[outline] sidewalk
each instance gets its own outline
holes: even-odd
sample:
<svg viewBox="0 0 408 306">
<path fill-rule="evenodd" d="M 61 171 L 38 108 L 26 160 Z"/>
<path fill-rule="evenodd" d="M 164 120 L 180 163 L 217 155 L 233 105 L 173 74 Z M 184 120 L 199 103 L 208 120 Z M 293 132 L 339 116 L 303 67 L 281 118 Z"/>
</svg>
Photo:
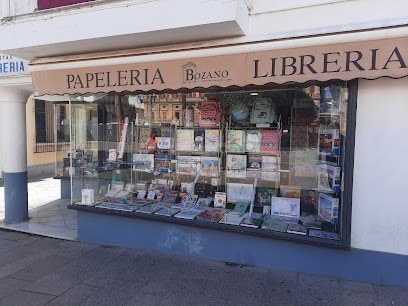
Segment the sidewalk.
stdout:
<svg viewBox="0 0 408 306">
<path fill-rule="evenodd" d="M 29 220 L 25 222 L 13 224 L 8 224 L 4 223 L 4 187 L 0 185 L 0 228 L 9 229 L 51 237 L 72 240 L 77 240 L 77 215 L 76 211 L 67 209 L 67 205 L 71 202 L 68 200 L 60 200 L 60 180 L 49 178 L 42 178 L 28 183 L 28 200 Z"/>
<path fill-rule="evenodd" d="M 0 220 L 0 305 L 177 305 L 408 305 L 408 289 L 404 288 L 382 286 L 292 272 L 279 271 L 183 256 L 159 253 L 152 251 L 102 246 L 77 242 L 76 211 L 66 209 L 67 200 L 59 200 L 59 181 L 51 178 L 28 183 L 30 220 L 19 224 L 5 224 Z M 4 202 L 2 186 L 0 189 L 0 218 L 4 217 Z"/>
<path fill-rule="evenodd" d="M 360 305 L 408 305 L 408 289 L 373 285 L 298 273 L 251 267 L 176 255 L 166 254 L 151 251 L 93 245 L 74 241 L 63 240 L 4 230 L 0 230 L 0 305 Z"/>
</svg>

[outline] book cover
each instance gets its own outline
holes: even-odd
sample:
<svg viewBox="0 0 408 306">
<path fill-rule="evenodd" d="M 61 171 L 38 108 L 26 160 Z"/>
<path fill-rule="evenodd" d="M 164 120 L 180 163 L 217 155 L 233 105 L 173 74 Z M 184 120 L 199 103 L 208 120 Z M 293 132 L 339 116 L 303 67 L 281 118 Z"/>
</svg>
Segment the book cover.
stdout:
<svg viewBox="0 0 408 306">
<path fill-rule="evenodd" d="M 142 154 L 134 153 L 132 163 L 133 161 L 133 170 L 137 171 L 148 172 L 153 172 L 154 170 L 154 154 Z"/>
<path fill-rule="evenodd" d="M 227 194 L 224 192 L 215 192 L 214 201 L 214 207 L 219 208 L 226 208 L 227 200 Z"/>
<path fill-rule="evenodd" d="M 231 203 L 235 203 L 241 201 L 246 202 L 250 202 L 253 195 L 253 185 L 251 184 L 235 183 L 227 183 L 227 202 Z"/>
<path fill-rule="evenodd" d="M 311 189 L 302 189 L 301 192 L 300 197 L 301 212 L 315 213 L 317 208 L 316 205 L 316 191 Z"/>
<path fill-rule="evenodd" d="M 222 208 L 212 208 L 214 209 L 206 210 L 205 210 L 198 214 L 196 218 L 198 220 L 212 222 L 218 223 L 222 218 L 227 210 Z"/>
<path fill-rule="evenodd" d="M 288 227 L 288 223 L 281 221 L 269 215 L 265 215 L 261 226 L 262 229 L 271 230 L 279 232 L 286 232 L 286 231 Z"/>
<path fill-rule="evenodd" d="M 281 185 L 280 188 L 280 195 L 281 197 L 292 198 L 299 198 L 300 200 L 301 190 L 301 186 L 285 185 Z"/>
<path fill-rule="evenodd" d="M 261 131 L 259 130 L 247 130 L 245 133 L 245 150 L 246 152 L 255 153 L 259 153 L 260 151 L 261 137 Z"/>
<path fill-rule="evenodd" d="M 218 177 L 219 173 L 219 158 L 217 157 L 208 157 L 202 156 L 201 159 L 201 175 L 203 176 Z"/>
<path fill-rule="evenodd" d="M 154 200 L 156 197 L 156 191 L 154 190 L 149 190 L 147 194 L 147 195 L 146 199 L 149 200 Z"/>
<path fill-rule="evenodd" d="M 274 181 L 278 181 L 280 180 L 280 176 L 279 172 L 280 168 L 280 158 L 275 156 L 268 156 L 264 155 L 266 156 L 261 156 L 261 177 L 263 180 Z"/>
<path fill-rule="evenodd" d="M 208 207 L 212 204 L 211 203 L 214 199 L 211 197 L 207 197 L 203 198 L 199 198 L 196 203 L 196 206 L 201 207 Z"/>
<path fill-rule="evenodd" d="M 211 129 L 206 129 L 205 131 L 204 140 L 204 144 L 205 152 L 218 152 L 220 148 L 220 132 L 219 130 Z"/>
<path fill-rule="evenodd" d="M 275 172 L 279 170 L 280 170 L 280 158 L 275 156 L 271 156 L 263 155 L 265 156 L 261 156 L 261 170 L 265 172 Z"/>
<path fill-rule="evenodd" d="M 328 222 L 332 224 L 337 224 L 338 222 L 339 199 L 327 194 L 323 193 L 320 192 L 318 198 L 319 202 L 318 207 L 318 215 L 320 220 L 326 222 Z"/>
<path fill-rule="evenodd" d="M 326 239 L 339 240 L 340 238 L 340 237 L 339 233 L 325 231 L 314 229 L 309 229 L 309 236 L 314 237 L 322 238 Z"/>
<path fill-rule="evenodd" d="M 247 227 L 255 228 L 259 228 L 261 226 L 263 219 L 263 215 L 259 213 L 253 213 L 250 215 L 251 214 L 246 214 L 246 215 L 242 221 L 241 220 L 240 226 Z"/>
<path fill-rule="evenodd" d="M 181 151 L 190 151 L 190 152 L 195 150 L 194 135 L 194 130 L 192 129 L 177 129 L 176 132 L 176 150 Z"/>
<path fill-rule="evenodd" d="M 147 149 L 146 144 L 148 137 L 149 139 L 150 133 L 150 128 L 148 127 L 144 127 L 138 126 L 138 147 L 141 149 Z"/>
<path fill-rule="evenodd" d="M 262 157 L 267 157 L 265 156 L 264 156 L 256 154 L 249 154 L 247 160 L 247 168 L 249 169 L 260 170 L 262 167 Z"/>
<path fill-rule="evenodd" d="M 200 170 L 201 160 L 199 156 L 178 156 L 177 159 L 177 173 L 181 174 L 185 174 L 196 175 L 196 173 Z"/>
<path fill-rule="evenodd" d="M 272 197 L 276 195 L 276 191 L 275 188 L 265 187 L 256 187 L 255 202 L 258 205 L 264 206 L 265 205 L 271 205 Z"/>
<path fill-rule="evenodd" d="M 245 151 L 245 131 L 243 130 L 228 130 L 227 137 L 227 152 L 238 153 L 244 153 Z"/>
<path fill-rule="evenodd" d="M 301 224 L 291 223 L 292 224 L 288 224 L 287 231 L 289 233 L 297 234 L 302 235 L 307 235 L 308 229 L 307 227 Z"/>
<path fill-rule="evenodd" d="M 123 190 L 123 186 L 119 184 L 112 184 L 111 188 L 110 189 L 104 196 L 106 197 L 110 197 L 110 198 L 115 196 L 118 193 Z"/>
<path fill-rule="evenodd" d="M 234 211 L 242 213 L 246 212 L 247 208 L 249 207 L 249 203 L 251 202 L 247 201 L 238 201 L 237 203 L 236 201 L 233 211 Z"/>
<path fill-rule="evenodd" d="M 103 202 L 96 204 L 95 207 L 107 209 L 117 210 L 122 211 L 126 211 L 131 212 L 135 210 L 136 208 L 132 206 L 122 203 L 114 203 L 106 202 Z"/>
<path fill-rule="evenodd" d="M 182 210 L 176 214 L 175 213 L 174 217 L 184 219 L 188 219 L 192 220 L 196 218 L 196 216 L 202 212 L 204 210 L 200 209 L 196 209 L 192 208 L 190 209 L 188 209 Z"/>
<path fill-rule="evenodd" d="M 318 190 L 328 192 L 335 192 L 333 193 L 339 192 L 340 188 L 341 177 L 340 176 L 341 168 L 336 166 L 326 165 L 328 164 L 322 164 L 318 165 L 318 187 L 317 185 Z"/>
<path fill-rule="evenodd" d="M 274 196 L 273 198 L 272 196 L 271 211 L 271 216 L 286 217 L 299 218 L 300 216 L 300 198 L 296 198 L 278 197 Z"/>
<path fill-rule="evenodd" d="M 244 218 L 244 214 L 243 212 L 235 211 L 229 211 L 225 213 L 223 217 L 219 222 L 220 223 L 234 225 L 239 225 Z"/>
<path fill-rule="evenodd" d="M 145 205 L 137 209 L 136 212 L 148 214 L 152 214 L 159 210 L 159 209 L 163 208 L 163 206 L 152 204 L 147 204 L 149 205 Z"/>
<path fill-rule="evenodd" d="M 276 130 L 262 130 L 261 135 L 260 152 L 263 153 L 277 154 L 279 152 L 280 146 L 280 132 Z"/>
<path fill-rule="evenodd" d="M 323 155 L 329 155 L 338 156 L 340 152 L 340 144 L 339 133 L 339 129 L 331 129 L 329 130 L 320 130 L 319 133 L 319 153 Z"/>
<path fill-rule="evenodd" d="M 169 137 L 156 137 L 157 144 L 157 148 L 160 150 L 169 150 L 171 146 L 171 138 Z"/>
<path fill-rule="evenodd" d="M 245 155 L 238 155 L 228 154 L 226 157 L 226 161 L 227 175 L 228 177 L 245 178 L 246 176 L 246 170 L 247 156 Z"/>
<path fill-rule="evenodd" d="M 180 210 L 179 208 L 168 207 L 164 207 L 154 213 L 155 214 L 165 216 L 169 216 L 169 217 L 173 216 L 177 213 L 181 211 Z"/>
</svg>

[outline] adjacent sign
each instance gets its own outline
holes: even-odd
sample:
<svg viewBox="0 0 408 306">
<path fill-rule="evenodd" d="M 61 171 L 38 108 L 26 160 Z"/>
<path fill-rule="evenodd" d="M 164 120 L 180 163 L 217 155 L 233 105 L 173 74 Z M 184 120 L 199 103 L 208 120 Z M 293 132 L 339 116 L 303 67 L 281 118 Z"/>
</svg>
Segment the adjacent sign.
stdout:
<svg viewBox="0 0 408 306">
<path fill-rule="evenodd" d="M 28 61 L 17 58 L 9 55 L 3 54 L 0 53 L 0 77 L 7 76 L 26 74 L 29 74 L 28 63 Z"/>
</svg>

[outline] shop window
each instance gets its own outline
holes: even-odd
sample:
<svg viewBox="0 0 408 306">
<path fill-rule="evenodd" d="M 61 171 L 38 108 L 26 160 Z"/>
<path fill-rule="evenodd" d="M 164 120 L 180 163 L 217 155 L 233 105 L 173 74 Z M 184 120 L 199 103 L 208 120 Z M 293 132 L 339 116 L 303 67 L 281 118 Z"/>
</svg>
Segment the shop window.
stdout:
<svg viewBox="0 0 408 306">
<path fill-rule="evenodd" d="M 111 211 L 129 216 L 164 216 L 163 222 L 184 222 L 192 226 L 209 227 L 215 229 L 245 232 L 250 234 L 339 246 L 348 246 L 349 238 L 351 179 L 350 152 L 353 148 L 354 131 L 349 123 L 348 114 L 351 90 L 355 102 L 356 90 L 343 83 L 315 84 L 299 88 L 266 89 L 262 87 L 255 91 L 186 93 L 191 99 L 188 103 L 166 104 L 166 111 L 153 116 L 153 110 L 158 109 L 159 104 L 153 102 L 135 117 L 132 113 L 137 112 L 123 95 L 119 100 L 112 96 L 104 101 L 105 108 L 109 108 L 113 114 L 98 120 L 100 129 L 116 127 L 116 137 L 100 134 L 93 150 L 97 156 L 98 164 L 88 164 L 85 171 L 71 171 L 70 175 L 82 183 L 76 186 L 88 186 L 92 189 L 94 201 L 88 203 L 81 195 L 81 187 L 73 190 L 73 207 L 80 207 L 84 204 L 96 208 L 95 213 Z M 87 122 L 73 117 L 74 130 L 78 133 L 87 127 Z M 157 121 L 160 117 L 167 122 Z"/>
<path fill-rule="evenodd" d="M 67 112 L 68 106 L 60 104 L 54 104 L 48 101 L 40 100 L 35 100 L 35 138 L 36 142 L 35 147 L 35 153 L 50 152 L 63 150 L 67 150 L 69 147 L 69 133 L 68 116 Z M 54 126 L 55 121 L 58 123 Z"/>
</svg>

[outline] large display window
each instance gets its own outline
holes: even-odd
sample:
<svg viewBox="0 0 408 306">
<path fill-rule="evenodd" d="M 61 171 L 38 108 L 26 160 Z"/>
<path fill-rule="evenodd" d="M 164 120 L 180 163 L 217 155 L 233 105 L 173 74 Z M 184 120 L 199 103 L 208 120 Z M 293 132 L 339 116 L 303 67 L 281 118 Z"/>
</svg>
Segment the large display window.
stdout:
<svg viewBox="0 0 408 306">
<path fill-rule="evenodd" d="M 335 82 L 292 87 L 230 91 L 174 91 L 143 94 L 93 94 L 71 97 L 68 109 L 70 116 L 71 148 L 64 157 L 57 157 L 57 176 L 71 181 L 71 208 L 133 217 L 165 222 L 172 222 L 229 231 L 342 246 L 348 246 L 350 217 L 349 213 L 351 188 L 349 168 L 351 147 L 348 111 L 349 107 L 350 83 Z"/>
</svg>

